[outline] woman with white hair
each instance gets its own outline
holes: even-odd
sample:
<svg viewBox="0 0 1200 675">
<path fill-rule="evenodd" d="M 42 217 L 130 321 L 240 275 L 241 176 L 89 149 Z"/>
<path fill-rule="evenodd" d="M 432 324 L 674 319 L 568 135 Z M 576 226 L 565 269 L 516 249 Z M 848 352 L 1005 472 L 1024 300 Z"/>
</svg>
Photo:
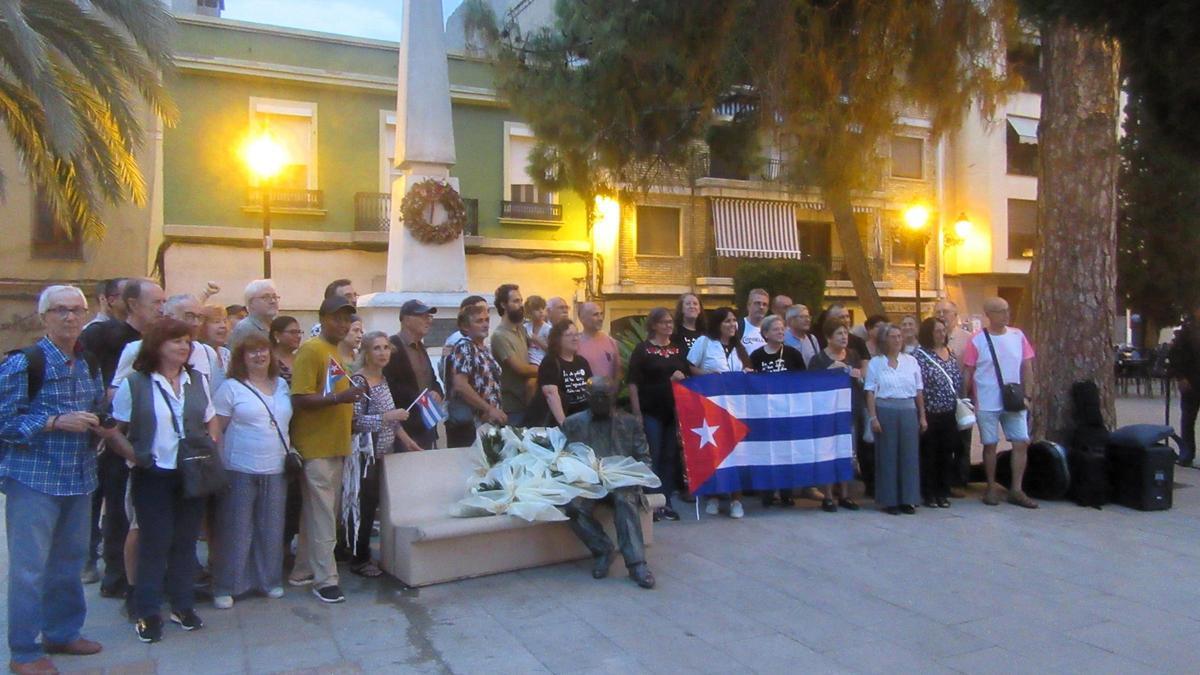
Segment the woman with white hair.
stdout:
<svg viewBox="0 0 1200 675">
<path fill-rule="evenodd" d="M 875 501 L 890 514 L 913 514 L 920 497 L 919 462 L 919 437 L 927 428 L 921 371 L 915 357 L 903 352 L 904 339 L 900 326 L 884 323 L 877 328 L 877 340 L 881 353 L 871 359 L 868 365 L 864 386 L 870 426 L 875 438 Z"/>
</svg>

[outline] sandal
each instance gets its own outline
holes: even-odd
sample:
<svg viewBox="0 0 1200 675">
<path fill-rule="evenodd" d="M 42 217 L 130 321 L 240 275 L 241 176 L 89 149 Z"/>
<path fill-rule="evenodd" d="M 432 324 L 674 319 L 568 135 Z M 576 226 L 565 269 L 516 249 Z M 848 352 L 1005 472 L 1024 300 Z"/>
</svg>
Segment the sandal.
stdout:
<svg viewBox="0 0 1200 675">
<path fill-rule="evenodd" d="M 365 561 L 367 562 L 353 564 L 350 568 L 351 572 L 360 576 L 368 578 L 376 578 L 383 574 L 382 570 L 372 561 Z"/>
</svg>

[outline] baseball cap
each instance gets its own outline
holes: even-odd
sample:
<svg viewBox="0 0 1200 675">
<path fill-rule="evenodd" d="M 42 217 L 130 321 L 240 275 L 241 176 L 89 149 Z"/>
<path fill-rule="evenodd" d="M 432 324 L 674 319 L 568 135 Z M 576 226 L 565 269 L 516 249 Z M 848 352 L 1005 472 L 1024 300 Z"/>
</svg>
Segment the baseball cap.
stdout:
<svg viewBox="0 0 1200 675">
<path fill-rule="evenodd" d="M 437 314 L 437 309 L 429 306 L 419 300 L 413 299 L 404 303 L 400 310 L 400 317 L 410 316 L 429 315 Z"/>
<path fill-rule="evenodd" d="M 352 314 L 356 308 L 344 297 L 335 295 L 324 300 L 319 309 L 319 316 L 324 316 L 332 314 L 344 309 L 349 309 Z"/>
</svg>

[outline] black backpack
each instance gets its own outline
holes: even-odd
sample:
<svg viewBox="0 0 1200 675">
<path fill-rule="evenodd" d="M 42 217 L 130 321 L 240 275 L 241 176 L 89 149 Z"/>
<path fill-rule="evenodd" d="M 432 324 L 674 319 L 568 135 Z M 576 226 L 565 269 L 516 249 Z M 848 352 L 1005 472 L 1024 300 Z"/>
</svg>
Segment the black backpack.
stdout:
<svg viewBox="0 0 1200 675">
<path fill-rule="evenodd" d="M 46 364 L 44 352 L 38 344 L 33 344 L 25 347 L 7 352 L 5 357 L 11 357 L 17 354 L 23 354 L 27 361 L 27 402 L 32 402 L 40 392 L 45 382 L 45 370 Z M 99 362 L 91 352 L 83 351 L 82 356 L 88 366 L 89 374 L 94 378 L 100 376 L 101 372 Z"/>
</svg>

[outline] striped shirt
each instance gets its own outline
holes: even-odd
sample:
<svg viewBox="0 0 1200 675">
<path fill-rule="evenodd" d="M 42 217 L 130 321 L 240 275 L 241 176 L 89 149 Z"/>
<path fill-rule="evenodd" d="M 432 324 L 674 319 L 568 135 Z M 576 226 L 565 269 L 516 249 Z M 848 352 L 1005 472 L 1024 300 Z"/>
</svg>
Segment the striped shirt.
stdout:
<svg viewBox="0 0 1200 675">
<path fill-rule="evenodd" d="M 43 337 L 37 344 L 45 354 L 45 374 L 43 386 L 34 401 L 28 401 L 28 361 L 23 353 L 16 353 L 0 364 L 0 477 L 14 480 L 31 489 L 54 496 L 87 495 L 97 487 L 97 475 L 94 446 L 91 434 L 43 430 L 50 417 L 74 412 L 92 412 L 98 410 L 104 398 L 104 386 L 100 374 L 92 377 L 85 359 L 78 355 L 70 360 L 47 338 Z"/>
</svg>

